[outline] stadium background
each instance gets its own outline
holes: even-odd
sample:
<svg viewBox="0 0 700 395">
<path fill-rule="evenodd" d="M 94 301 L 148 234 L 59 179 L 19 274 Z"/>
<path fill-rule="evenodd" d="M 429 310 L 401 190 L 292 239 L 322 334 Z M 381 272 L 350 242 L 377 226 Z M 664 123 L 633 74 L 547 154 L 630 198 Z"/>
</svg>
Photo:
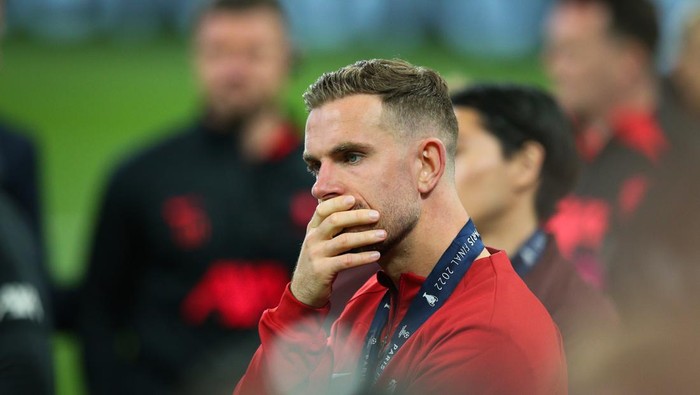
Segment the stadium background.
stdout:
<svg viewBox="0 0 700 395">
<path fill-rule="evenodd" d="M 177 24 L 169 27 L 141 24 L 140 29 L 126 28 L 112 35 L 76 24 L 46 24 L 40 19 L 26 22 L 32 15 L 20 10 L 19 1 L 8 2 L 7 33 L 2 44 L 2 67 L 0 71 L 0 116 L 27 129 L 39 146 L 44 223 L 48 261 L 54 280 L 62 285 L 76 284 L 81 278 L 94 219 L 95 207 L 107 176 L 119 158 L 154 139 L 171 126 L 185 122 L 198 111 L 200 103 L 191 69 L 186 28 Z M 350 45 L 335 46 L 325 42 L 300 46 L 301 53 L 283 101 L 301 129 L 306 118 L 300 93 L 321 74 L 362 58 L 381 57 L 398 57 L 438 70 L 456 87 L 474 80 L 523 82 L 543 86 L 548 84 L 537 54 L 537 45 L 487 53 L 451 46 L 429 32 L 415 42 L 393 45 L 389 42 L 379 45 L 371 40 L 353 40 Z M 85 394 L 77 342 L 71 335 L 54 336 L 57 395 Z M 62 11 L 80 10 L 76 5 L 89 2 L 78 0 L 44 1 L 52 5 L 43 16 Z M 678 12 L 680 1 L 666 1 L 666 9 Z M 549 1 L 527 0 L 542 10 Z M 27 0 L 25 5 L 43 3 L 36 0 Z"/>
</svg>

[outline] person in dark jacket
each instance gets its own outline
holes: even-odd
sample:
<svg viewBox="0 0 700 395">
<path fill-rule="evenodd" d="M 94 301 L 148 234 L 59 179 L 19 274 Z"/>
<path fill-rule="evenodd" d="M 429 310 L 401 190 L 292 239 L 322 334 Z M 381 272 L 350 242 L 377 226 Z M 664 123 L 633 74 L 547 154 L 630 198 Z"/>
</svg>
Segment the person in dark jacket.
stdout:
<svg viewBox="0 0 700 395">
<path fill-rule="evenodd" d="M 3 121 L 0 125 L 0 394 L 26 394 L 49 395 L 54 394 L 53 365 L 51 347 L 52 310 L 49 304 L 48 276 L 42 261 L 39 200 L 37 190 L 36 152 L 34 144 L 13 126 Z M 0 26 L 4 21 L 4 2 L 0 1 Z"/>
<path fill-rule="evenodd" d="M 91 394 L 162 394 L 185 392 L 201 383 L 230 393 L 239 373 L 231 362 L 224 378 L 213 368 L 237 355 L 246 362 L 258 344 L 256 325 L 263 311 L 277 303 L 295 265 L 306 224 L 317 203 L 309 191 L 312 180 L 301 159 L 300 136 L 278 107 L 279 95 L 288 75 L 291 59 L 284 18 L 279 5 L 274 0 L 217 0 L 206 6 L 198 20 L 193 39 L 197 76 L 206 102 L 202 114 L 185 127 L 122 162 L 109 180 L 99 211 L 84 287 L 81 324 L 89 389 Z"/>
<path fill-rule="evenodd" d="M 50 338 L 51 333 L 50 312 L 47 301 L 48 297 L 39 268 L 38 261 L 39 256 L 36 239 L 26 218 L 11 198 L 4 192 L 0 190 L 0 394 L 53 394 L 53 368 Z"/>
<path fill-rule="evenodd" d="M 561 330 L 572 376 L 576 371 L 577 349 L 583 344 L 590 345 L 590 331 L 617 324 L 617 316 L 612 304 L 604 294 L 582 280 L 571 262 L 563 258 L 550 234 L 542 228 L 554 211 L 556 203 L 569 192 L 575 183 L 579 166 L 570 125 L 565 115 L 550 95 L 539 89 L 525 86 L 487 84 L 473 86 L 454 93 L 452 99 L 459 125 L 459 135 L 456 159 L 456 181 L 462 202 L 473 217 L 486 243 L 507 251 L 516 271 L 547 309 Z"/>
<path fill-rule="evenodd" d="M 556 0 L 549 16 L 546 28 L 545 65 L 557 99 L 574 121 L 577 150 L 583 164 L 579 180 L 571 194 L 560 201 L 556 213 L 546 226 L 553 233 L 563 256 L 572 261 L 585 280 L 602 289 L 606 287 L 607 271 L 612 263 L 609 252 L 615 247 L 621 227 L 638 215 L 636 211 L 654 186 L 653 174 L 683 142 L 663 113 L 663 98 L 659 89 L 659 78 L 654 61 L 659 39 L 658 13 L 650 0 Z"/>
</svg>

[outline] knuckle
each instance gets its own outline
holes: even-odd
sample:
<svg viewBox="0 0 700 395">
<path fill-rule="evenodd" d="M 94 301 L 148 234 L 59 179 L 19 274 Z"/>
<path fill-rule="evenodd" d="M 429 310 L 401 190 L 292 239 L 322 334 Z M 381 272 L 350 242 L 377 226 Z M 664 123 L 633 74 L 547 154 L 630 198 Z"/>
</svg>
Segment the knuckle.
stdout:
<svg viewBox="0 0 700 395">
<path fill-rule="evenodd" d="M 309 241 L 314 239 L 315 238 L 317 233 L 318 233 L 318 229 L 316 228 L 312 228 L 308 229 L 305 239 L 305 243 L 309 243 Z"/>
<path fill-rule="evenodd" d="M 351 266 L 354 260 L 354 255 L 352 254 L 345 254 L 341 256 L 341 260 L 340 263 L 343 268 L 347 268 L 347 267 Z"/>
<path fill-rule="evenodd" d="M 314 219 L 312 218 L 307 224 L 306 228 L 307 234 L 313 230 L 314 229 L 315 229 L 314 223 Z"/>
<path fill-rule="evenodd" d="M 310 247 L 308 253 L 309 257 L 312 262 L 314 262 L 322 256 L 322 249 L 320 246 L 316 245 Z"/>
<path fill-rule="evenodd" d="M 351 241 L 350 234 L 346 233 L 337 236 L 336 238 L 337 242 L 339 248 L 345 249 L 351 246 Z"/>
<path fill-rule="evenodd" d="M 333 214 L 331 214 L 327 219 L 330 225 L 334 226 L 338 226 L 340 221 L 339 216 L 335 213 Z"/>
<path fill-rule="evenodd" d="M 354 219 L 357 221 L 362 221 L 366 219 L 366 215 L 367 215 L 364 211 L 358 210 L 353 210 L 352 212 L 354 215 Z"/>
</svg>

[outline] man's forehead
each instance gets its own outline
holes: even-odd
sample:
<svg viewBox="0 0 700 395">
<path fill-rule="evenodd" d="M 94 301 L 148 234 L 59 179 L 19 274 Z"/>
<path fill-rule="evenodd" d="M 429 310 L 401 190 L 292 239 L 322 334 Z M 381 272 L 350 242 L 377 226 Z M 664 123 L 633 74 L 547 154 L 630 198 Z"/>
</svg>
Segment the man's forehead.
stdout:
<svg viewBox="0 0 700 395">
<path fill-rule="evenodd" d="M 554 7 L 553 11 L 550 17 L 549 24 L 549 30 L 563 32 L 578 32 L 591 34 L 591 31 L 581 31 L 582 25 L 588 29 L 592 28 L 602 32 L 608 29 L 610 21 L 610 15 L 609 11 L 604 5 L 594 2 L 588 3 L 565 3 Z"/>
<path fill-rule="evenodd" d="M 306 161 L 306 159 L 319 160 L 326 156 L 332 156 L 340 152 L 346 152 L 358 150 L 372 150 L 383 143 L 387 144 L 382 136 L 385 133 L 372 132 L 362 128 L 356 128 L 354 129 L 338 129 L 334 131 L 318 131 L 318 133 L 308 132 L 305 136 L 305 143 L 303 156 Z"/>
<path fill-rule="evenodd" d="M 363 94 L 354 94 L 327 102 L 319 107 L 311 110 L 307 122 L 307 127 L 314 126 L 319 123 L 353 123 L 371 125 L 378 124 L 381 119 L 383 112 L 383 106 L 381 100 L 377 95 Z"/>
<path fill-rule="evenodd" d="M 355 95 L 333 101 L 311 111 L 307 120 L 305 135 L 306 151 L 329 150 L 340 144 L 348 143 L 369 145 L 381 138 L 387 128 L 386 124 L 382 119 L 382 107 L 379 99 L 369 95 Z"/>
</svg>

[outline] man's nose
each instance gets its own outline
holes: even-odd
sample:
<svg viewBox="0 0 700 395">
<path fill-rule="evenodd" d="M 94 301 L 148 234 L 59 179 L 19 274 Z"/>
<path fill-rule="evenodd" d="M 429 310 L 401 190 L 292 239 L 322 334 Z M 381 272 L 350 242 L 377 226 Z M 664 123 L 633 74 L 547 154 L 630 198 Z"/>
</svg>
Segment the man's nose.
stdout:
<svg viewBox="0 0 700 395">
<path fill-rule="evenodd" d="M 332 167 L 332 165 L 325 164 L 320 167 L 317 175 L 316 180 L 312 188 L 312 195 L 321 202 L 343 194 L 344 192 L 342 185 L 336 173 Z"/>
</svg>

